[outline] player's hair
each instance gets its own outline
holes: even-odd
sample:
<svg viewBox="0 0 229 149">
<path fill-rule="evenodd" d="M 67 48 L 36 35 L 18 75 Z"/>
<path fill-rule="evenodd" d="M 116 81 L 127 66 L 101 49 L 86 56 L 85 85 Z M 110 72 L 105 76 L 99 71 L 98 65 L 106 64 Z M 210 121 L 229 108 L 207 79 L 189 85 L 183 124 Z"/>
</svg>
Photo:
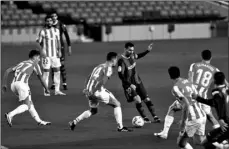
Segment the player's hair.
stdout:
<svg viewBox="0 0 229 149">
<path fill-rule="evenodd" d="M 170 68 L 169 66 L 168 72 L 170 76 L 171 79 L 176 79 L 180 77 L 180 69 L 179 68 L 175 66 L 171 66 Z"/>
<path fill-rule="evenodd" d="M 203 51 L 202 51 L 201 55 L 203 60 L 206 60 L 207 61 L 211 59 L 212 55 L 210 50 L 205 50 Z"/>
<path fill-rule="evenodd" d="M 117 53 L 115 52 L 109 52 L 107 55 L 106 59 L 107 61 L 111 61 L 112 59 L 117 57 Z"/>
<path fill-rule="evenodd" d="M 36 50 L 31 50 L 29 53 L 29 58 L 33 58 L 35 56 L 39 56 L 40 54 L 40 52 Z"/>
<path fill-rule="evenodd" d="M 47 21 L 47 19 L 52 19 L 51 15 L 49 14 L 47 14 L 45 18 L 45 21 Z"/>
<path fill-rule="evenodd" d="M 223 72 L 216 72 L 214 75 L 214 83 L 217 85 L 223 85 L 225 82 L 225 76 Z"/>
<path fill-rule="evenodd" d="M 134 44 L 130 42 L 126 42 L 128 43 L 125 43 L 125 49 L 129 48 L 130 47 L 134 47 Z"/>
</svg>

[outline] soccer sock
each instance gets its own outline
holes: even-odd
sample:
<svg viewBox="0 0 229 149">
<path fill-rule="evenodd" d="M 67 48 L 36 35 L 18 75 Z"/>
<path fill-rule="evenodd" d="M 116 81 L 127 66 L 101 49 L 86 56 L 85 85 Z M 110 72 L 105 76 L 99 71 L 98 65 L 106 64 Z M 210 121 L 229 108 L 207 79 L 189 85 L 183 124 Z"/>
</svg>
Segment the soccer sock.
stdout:
<svg viewBox="0 0 229 149">
<path fill-rule="evenodd" d="M 55 70 L 51 69 L 51 73 L 52 85 L 54 85 L 54 71 Z"/>
<path fill-rule="evenodd" d="M 54 78 L 55 90 L 56 92 L 60 90 L 60 71 L 56 72 L 54 72 Z"/>
<path fill-rule="evenodd" d="M 146 115 L 142 106 L 142 103 L 136 103 L 136 108 L 141 116 L 141 117 L 145 118 L 146 116 Z"/>
<path fill-rule="evenodd" d="M 85 119 L 90 117 L 92 114 L 90 110 L 86 110 L 88 111 L 85 111 L 74 120 L 74 122 L 75 124 Z"/>
<path fill-rule="evenodd" d="M 23 104 L 19 106 L 15 109 L 9 113 L 8 114 L 10 118 L 13 118 L 15 115 L 20 114 L 28 110 L 28 106 L 25 104 Z"/>
<path fill-rule="evenodd" d="M 67 77 L 66 74 L 67 76 L 65 66 L 63 63 L 60 68 L 61 75 L 62 79 L 64 85 L 66 85 L 66 81 Z"/>
<path fill-rule="evenodd" d="M 174 117 L 167 115 L 166 115 L 165 119 L 163 132 L 167 134 L 168 134 L 168 132 L 174 120 Z"/>
<path fill-rule="evenodd" d="M 47 86 L 48 86 L 49 82 L 49 72 L 43 72 L 43 78 Z"/>
<path fill-rule="evenodd" d="M 185 147 L 182 149 L 193 149 L 191 145 L 188 143 L 186 143 Z"/>
<path fill-rule="evenodd" d="M 119 129 L 123 128 L 122 116 L 122 112 L 121 107 L 115 107 L 114 110 L 114 115 L 119 128 L 121 128 Z"/>
<path fill-rule="evenodd" d="M 34 106 L 35 105 L 31 105 L 29 111 L 31 115 L 35 120 L 35 121 L 39 123 L 40 122 L 42 121 L 39 116 Z"/>
<path fill-rule="evenodd" d="M 146 101 L 145 103 L 152 116 L 155 117 L 156 116 L 154 106 L 153 108 L 153 103 L 150 101 Z"/>
</svg>

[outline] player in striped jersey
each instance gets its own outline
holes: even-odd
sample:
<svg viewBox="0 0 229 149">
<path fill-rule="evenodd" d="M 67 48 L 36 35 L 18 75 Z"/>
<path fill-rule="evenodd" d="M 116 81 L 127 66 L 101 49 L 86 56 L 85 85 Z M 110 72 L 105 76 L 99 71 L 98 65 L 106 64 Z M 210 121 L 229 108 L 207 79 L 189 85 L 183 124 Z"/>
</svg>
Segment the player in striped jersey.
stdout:
<svg viewBox="0 0 229 149">
<path fill-rule="evenodd" d="M 44 70 L 43 77 L 47 85 L 48 83 L 49 85 L 49 78 L 50 68 L 53 68 L 54 72 L 55 93 L 55 95 L 66 95 L 60 91 L 60 65 L 61 67 L 60 59 L 61 55 L 60 44 L 60 34 L 58 29 L 53 27 L 53 22 L 51 16 L 46 16 L 45 21 L 45 26 L 40 32 L 38 36 L 37 41 L 40 45 L 41 46 L 42 62 L 42 66 Z M 45 93 L 44 94 L 45 96 L 49 96 Z"/>
<path fill-rule="evenodd" d="M 204 111 L 201 108 L 199 104 L 196 100 L 192 99 L 192 93 L 196 93 L 197 95 L 197 91 L 194 85 L 188 80 L 180 77 L 180 71 L 178 67 L 173 66 L 168 69 L 169 74 L 171 79 L 175 81 L 172 91 L 173 94 L 180 103 L 183 109 L 182 114 L 181 124 L 180 126 L 181 131 L 180 131 L 177 143 L 180 148 L 188 149 L 192 149 L 191 145 L 187 142 L 190 137 L 194 137 L 196 142 L 194 143 L 198 144 L 202 144 L 201 143 L 204 138 L 205 133 L 206 115 Z"/>
<path fill-rule="evenodd" d="M 81 121 L 97 113 L 98 109 L 99 102 L 102 102 L 113 107 L 114 109 L 114 114 L 116 121 L 118 125 L 118 131 L 121 132 L 127 132 L 132 131 L 127 128 L 123 126 L 122 115 L 121 107 L 120 103 L 114 96 L 111 92 L 104 88 L 104 86 L 109 78 L 111 77 L 112 73 L 112 67 L 116 66 L 117 60 L 117 53 L 113 52 L 109 52 L 107 55 L 107 60 L 105 63 L 101 64 L 94 68 L 92 72 L 89 76 L 86 81 L 86 85 L 84 91 L 83 91 L 87 98 L 88 98 L 90 110 L 85 111 L 74 120 L 69 122 L 69 123 L 71 130 L 74 130 L 75 126 Z"/>
<path fill-rule="evenodd" d="M 214 82 L 215 86 L 213 90 L 212 91 L 212 98 L 210 99 L 203 98 L 201 97 L 197 94 L 193 94 L 193 98 L 194 98 L 199 102 L 206 104 L 215 108 L 217 114 L 219 119 L 220 128 L 213 129 L 213 130 L 209 132 L 203 142 L 202 142 L 206 149 L 216 148 L 215 147 L 213 147 L 213 145 L 217 147 L 217 149 L 224 149 L 229 148 L 229 146 L 228 142 L 226 143 L 225 143 L 229 138 L 229 91 L 228 87 L 225 83 L 225 76 L 223 72 L 216 72 L 214 75 Z"/>
<path fill-rule="evenodd" d="M 7 120 L 10 127 L 12 126 L 12 120 L 15 115 L 20 114 L 26 111 L 29 111 L 31 115 L 36 121 L 38 124 L 43 125 L 48 125 L 52 123 L 41 120 L 35 108 L 31 99 L 31 94 L 30 89 L 28 83 L 28 81 L 32 73 L 35 72 L 37 75 L 42 84 L 45 89 L 46 94 L 50 94 L 47 84 L 46 85 L 43 79 L 42 80 L 42 75 L 39 64 L 38 64 L 40 60 L 40 52 L 35 50 L 31 50 L 29 54 L 29 60 L 21 62 L 15 66 L 11 67 L 7 69 L 4 75 L 3 82 L 3 87 L 2 89 L 3 93 L 6 92 L 7 88 L 7 80 L 8 76 L 10 73 L 14 73 L 14 78 L 11 84 L 11 89 L 18 97 L 21 104 L 21 105 L 14 110 L 10 112 L 5 114 Z"/>
</svg>

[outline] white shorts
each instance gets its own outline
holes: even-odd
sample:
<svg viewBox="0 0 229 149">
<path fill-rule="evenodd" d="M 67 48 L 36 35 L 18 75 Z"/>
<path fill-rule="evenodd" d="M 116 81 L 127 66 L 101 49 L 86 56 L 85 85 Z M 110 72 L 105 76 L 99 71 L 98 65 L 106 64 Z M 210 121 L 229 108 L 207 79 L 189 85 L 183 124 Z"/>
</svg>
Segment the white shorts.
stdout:
<svg viewBox="0 0 229 149">
<path fill-rule="evenodd" d="M 58 68 L 61 66 L 60 58 L 54 57 L 45 57 L 47 58 L 42 58 L 42 65 L 43 69 Z"/>
<path fill-rule="evenodd" d="M 28 84 L 18 81 L 14 82 L 11 83 L 11 88 L 12 92 L 14 92 L 16 96 L 20 97 L 19 98 L 19 101 L 23 101 L 24 100 L 30 95 L 31 95 L 30 89 L 28 85 Z"/>
<path fill-rule="evenodd" d="M 187 122 L 185 128 L 185 130 L 187 134 L 189 137 L 193 137 L 195 134 L 200 135 L 205 135 L 205 130 L 206 120 L 206 116 L 201 118 L 200 118 L 196 120 L 188 121 Z"/>
<path fill-rule="evenodd" d="M 180 101 L 175 100 L 171 106 L 169 107 L 170 109 L 168 110 L 173 110 L 177 111 L 182 110 L 182 105 L 178 102 Z"/>
<path fill-rule="evenodd" d="M 207 115 L 212 113 L 211 107 L 210 106 L 205 104 L 201 104 L 201 107 L 203 110 Z"/>
<path fill-rule="evenodd" d="M 106 89 L 104 88 L 103 88 L 99 91 L 97 91 L 94 93 L 94 97 L 90 98 L 89 99 L 89 104 L 90 108 L 97 108 L 99 106 L 99 102 L 101 102 L 107 104 L 108 104 L 110 100 L 115 99 L 116 99 L 112 93 Z"/>
</svg>

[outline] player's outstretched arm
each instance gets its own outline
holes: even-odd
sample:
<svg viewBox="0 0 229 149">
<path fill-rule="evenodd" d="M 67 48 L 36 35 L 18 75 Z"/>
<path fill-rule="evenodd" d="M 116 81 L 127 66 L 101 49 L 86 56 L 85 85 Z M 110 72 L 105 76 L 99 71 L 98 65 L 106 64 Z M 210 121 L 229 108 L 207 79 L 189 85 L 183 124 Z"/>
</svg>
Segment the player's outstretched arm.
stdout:
<svg viewBox="0 0 229 149">
<path fill-rule="evenodd" d="M 7 84 L 8 76 L 9 74 L 15 71 L 14 67 L 11 67 L 7 69 L 4 74 L 3 78 L 3 82 L 2 91 L 3 93 L 6 92 L 7 88 Z"/>
<path fill-rule="evenodd" d="M 48 86 L 45 82 L 43 78 L 39 73 L 37 76 L 40 81 L 42 85 L 45 89 L 46 94 L 47 93 L 50 93 L 48 87 Z"/>
<path fill-rule="evenodd" d="M 209 106 L 213 106 L 214 104 L 214 99 L 213 98 L 211 99 L 206 99 L 201 97 L 197 95 L 196 95 L 192 97 L 194 98 L 192 99 L 196 99 L 198 102 L 209 105 Z"/>
<path fill-rule="evenodd" d="M 70 56 L 72 52 L 71 47 L 71 43 L 69 35 L 65 24 L 62 25 L 62 26 L 65 37 L 68 47 L 68 52 L 69 56 Z"/>
<path fill-rule="evenodd" d="M 139 59 L 147 55 L 152 49 L 153 43 L 152 43 L 148 46 L 147 50 L 141 53 L 139 53 L 135 55 L 136 59 Z"/>
<path fill-rule="evenodd" d="M 190 65 L 190 67 L 188 75 L 188 80 L 191 82 L 193 82 L 194 71 L 194 67 L 195 63 L 194 63 Z"/>
</svg>

